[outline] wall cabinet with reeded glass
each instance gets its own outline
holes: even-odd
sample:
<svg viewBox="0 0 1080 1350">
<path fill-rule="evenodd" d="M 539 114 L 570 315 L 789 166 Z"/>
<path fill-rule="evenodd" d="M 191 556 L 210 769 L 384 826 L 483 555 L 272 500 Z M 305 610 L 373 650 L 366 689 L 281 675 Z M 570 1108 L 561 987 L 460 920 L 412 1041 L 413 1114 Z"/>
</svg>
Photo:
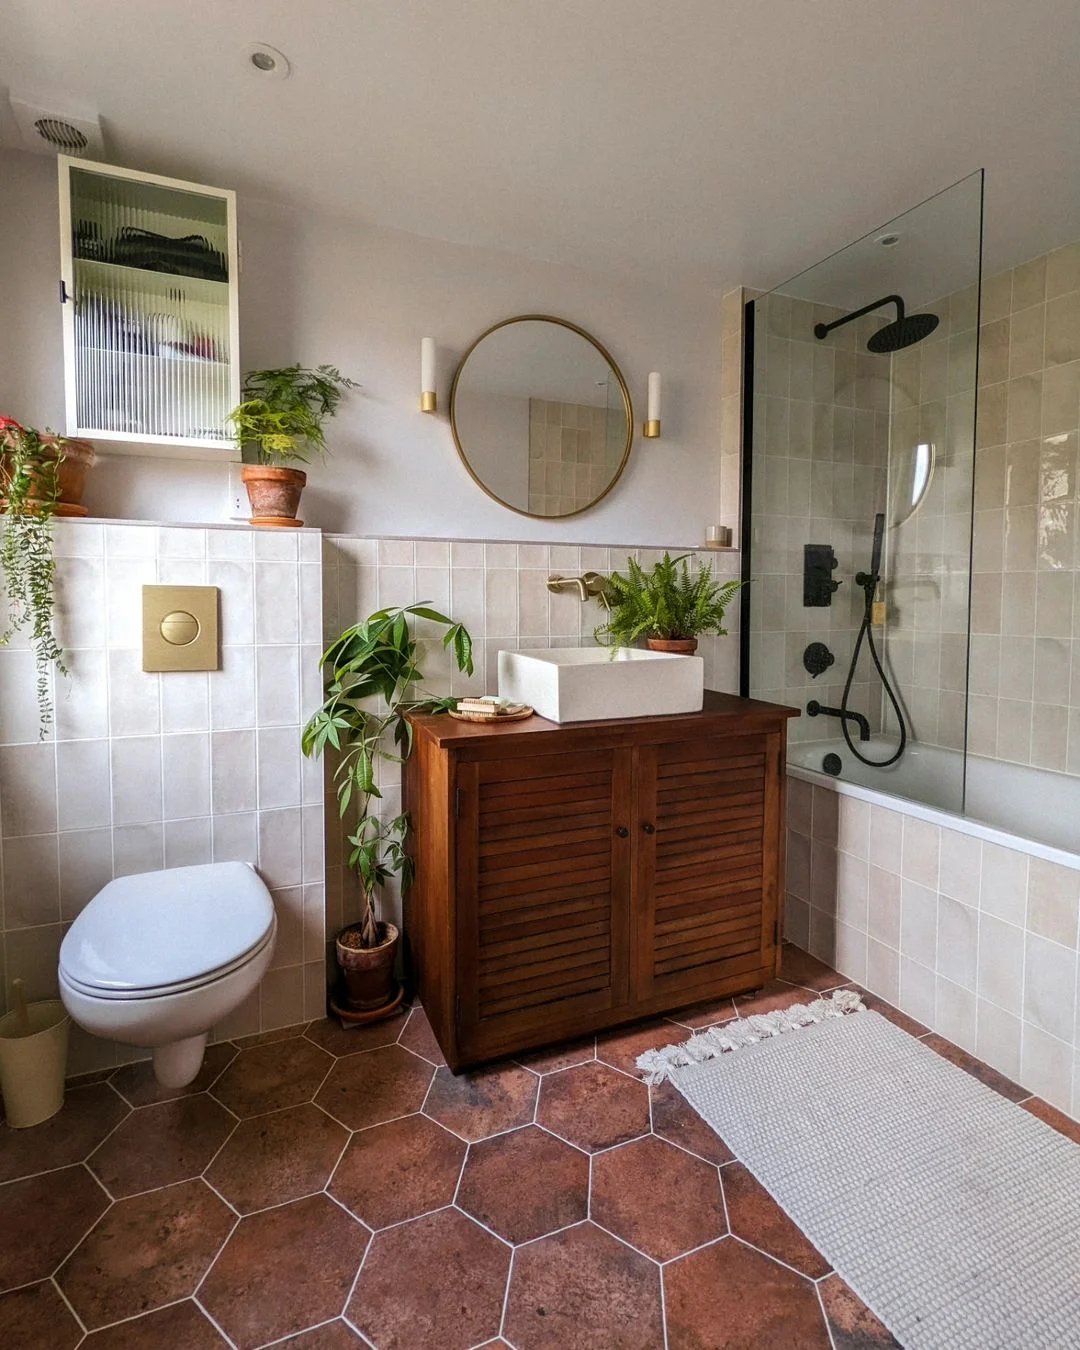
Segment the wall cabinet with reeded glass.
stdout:
<svg viewBox="0 0 1080 1350">
<path fill-rule="evenodd" d="M 63 316 L 67 433 L 108 442 L 111 450 L 211 458 L 238 458 L 225 416 L 239 401 L 237 258 L 234 192 L 62 156 L 59 161 Z"/>
</svg>

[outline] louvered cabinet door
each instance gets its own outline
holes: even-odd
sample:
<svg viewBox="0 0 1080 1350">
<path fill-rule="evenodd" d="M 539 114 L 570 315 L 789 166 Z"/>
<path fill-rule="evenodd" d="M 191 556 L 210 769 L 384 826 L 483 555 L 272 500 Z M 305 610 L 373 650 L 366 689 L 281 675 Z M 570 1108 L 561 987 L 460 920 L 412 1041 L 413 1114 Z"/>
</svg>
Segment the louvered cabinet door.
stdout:
<svg viewBox="0 0 1080 1350">
<path fill-rule="evenodd" d="M 555 1041 L 561 1028 L 628 1001 L 632 750 L 599 749 L 459 764 L 457 774 L 458 1033 L 463 1057 L 473 1057 L 536 1040 L 536 1028 L 550 1028 Z"/>
<path fill-rule="evenodd" d="M 636 784 L 638 811 L 634 957 L 636 998 L 691 1001 L 709 996 L 730 979 L 747 987 L 755 970 L 770 974 L 775 966 L 780 860 L 780 738 L 776 735 L 711 738 L 641 748 L 637 755 Z"/>
</svg>

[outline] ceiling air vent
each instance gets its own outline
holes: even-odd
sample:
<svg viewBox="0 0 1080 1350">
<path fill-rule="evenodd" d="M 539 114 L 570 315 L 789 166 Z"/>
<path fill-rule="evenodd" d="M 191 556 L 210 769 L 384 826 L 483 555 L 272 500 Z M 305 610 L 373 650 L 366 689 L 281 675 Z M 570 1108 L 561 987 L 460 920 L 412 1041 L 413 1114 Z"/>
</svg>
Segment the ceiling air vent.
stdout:
<svg viewBox="0 0 1080 1350">
<path fill-rule="evenodd" d="M 12 111 L 21 136 L 23 148 L 41 153 L 61 153 L 90 158 L 103 158 L 104 144 L 100 118 L 94 114 L 82 115 L 34 104 L 13 96 L 10 100 Z"/>
</svg>

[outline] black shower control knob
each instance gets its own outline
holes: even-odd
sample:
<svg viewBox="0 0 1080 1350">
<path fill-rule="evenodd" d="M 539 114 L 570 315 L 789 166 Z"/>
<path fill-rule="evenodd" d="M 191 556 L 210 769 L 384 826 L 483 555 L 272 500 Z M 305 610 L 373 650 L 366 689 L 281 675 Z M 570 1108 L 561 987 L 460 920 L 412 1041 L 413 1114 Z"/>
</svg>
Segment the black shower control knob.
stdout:
<svg viewBox="0 0 1080 1350">
<path fill-rule="evenodd" d="M 824 642 L 811 642 L 806 648 L 803 655 L 803 666 L 814 679 L 834 664 L 835 658 Z"/>
</svg>

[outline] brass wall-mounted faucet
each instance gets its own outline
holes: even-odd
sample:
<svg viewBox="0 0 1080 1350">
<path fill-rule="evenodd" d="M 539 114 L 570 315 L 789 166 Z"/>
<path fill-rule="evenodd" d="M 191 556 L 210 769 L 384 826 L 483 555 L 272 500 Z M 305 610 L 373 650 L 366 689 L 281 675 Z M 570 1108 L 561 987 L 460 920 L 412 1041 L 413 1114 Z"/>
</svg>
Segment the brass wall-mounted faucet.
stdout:
<svg viewBox="0 0 1080 1350">
<path fill-rule="evenodd" d="M 547 587 L 550 592 L 557 593 L 567 590 L 576 589 L 580 599 L 584 603 L 590 598 L 596 598 L 606 606 L 608 601 L 608 582 L 604 576 L 594 571 L 587 571 L 580 576 L 574 577 L 564 577 L 558 574 L 551 574 L 547 581 Z"/>
</svg>

